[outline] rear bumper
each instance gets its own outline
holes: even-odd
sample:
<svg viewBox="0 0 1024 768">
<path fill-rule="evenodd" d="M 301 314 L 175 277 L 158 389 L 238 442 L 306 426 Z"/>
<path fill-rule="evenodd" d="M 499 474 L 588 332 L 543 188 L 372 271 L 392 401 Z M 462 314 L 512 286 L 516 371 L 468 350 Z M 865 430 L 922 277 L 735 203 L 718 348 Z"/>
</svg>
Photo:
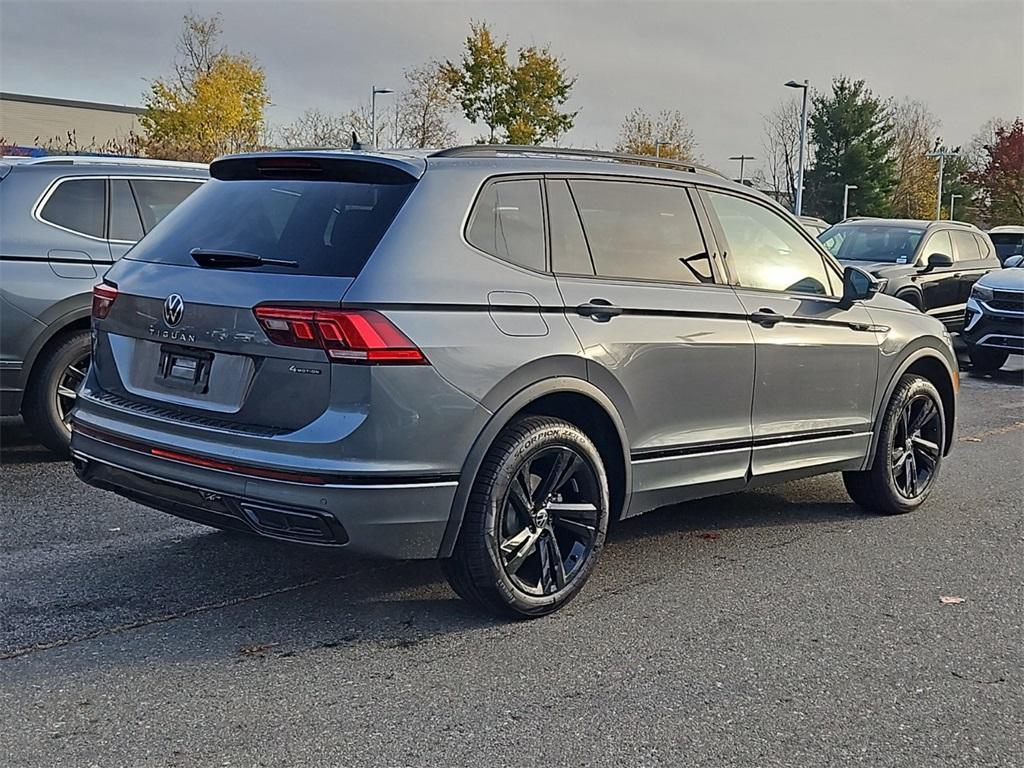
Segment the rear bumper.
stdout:
<svg viewBox="0 0 1024 768">
<path fill-rule="evenodd" d="M 76 472 L 87 484 L 113 492 L 160 511 L 205 524 L 255 533 L 268 538 L 344 549 L 366 555 L 400 559 L 437 558 L 458 483 L 453 477 L 422 478 L 378 477 L 367 474 L 350 478 L 351 482 L 313 485 L 295 482 L 254 478 L 152 456 L 76 432 L 72 435 L 72 451 Z"/>
</svg>

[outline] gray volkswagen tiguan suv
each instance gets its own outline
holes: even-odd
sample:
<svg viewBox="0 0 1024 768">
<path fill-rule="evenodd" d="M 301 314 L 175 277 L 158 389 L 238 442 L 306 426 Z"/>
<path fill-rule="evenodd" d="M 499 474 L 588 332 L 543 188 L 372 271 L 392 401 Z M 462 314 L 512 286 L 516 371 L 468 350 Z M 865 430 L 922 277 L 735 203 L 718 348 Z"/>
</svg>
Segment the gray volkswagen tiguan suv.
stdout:
<svg viewBox="0 0 1024 768">
<path fill-rule="evenodd" d="M 0 416 L 22 415 L 38 439 L 54 451 L 66 453 L 70 437 L 69 419 L 78 387 L 88 366 L 90 346 L 89 323 L 92 288 L 112 264 L 207 177 L 206 166 L 130 158 L 74 156 L 31 159 L 5 157 L 0 163 Z"/>
<path fill-rule="evenodd" d="M 72 450 L 77 471 L 86 482 L 187 519 L 275 538 L 398 558 L 438 558 L 457 593 L 491 610 L 523 617 L 553 612 L 576 594 L 595 567 L 609 523 L 669 503 L 839 470 L 854 501 L 880 513 L 910 512 L 928 496 L 953 437 L 957 369 L 949 338 L 939 322 L 876 290 L 872 277 L 853 267 L 843 270 L 792 216 L 758 193 L 699 168 L 638 157 L 553 149 L 476 146 L 418 154 L 324 151 L 241 155 L 214 161 L 210 180 L 109 271 L 93 296 L 94 358 L 75 411 Z"/>
</svg>

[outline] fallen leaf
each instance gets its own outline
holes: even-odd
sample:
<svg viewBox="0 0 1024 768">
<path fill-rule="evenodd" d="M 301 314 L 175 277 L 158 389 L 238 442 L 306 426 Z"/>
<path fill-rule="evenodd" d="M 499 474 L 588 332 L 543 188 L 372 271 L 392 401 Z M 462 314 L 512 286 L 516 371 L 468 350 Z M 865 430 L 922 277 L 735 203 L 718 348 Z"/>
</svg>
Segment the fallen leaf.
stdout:
<svg viewBox="0 0 1024 768">
<path fill-rule="evenodd" d="M 960 439 L 965 442 L 974 442 L 978 443 L 982 442 L 982 438 L 972 437 L 964 437 Z"/>
<path fill-rule="evenodd" d="M 698 538 L 712 541 L 717 540 L 721 537 L 721 534 L 714 532 L 707 532 L 698 534 Z"/>
<path fill-rule="evenodd" d="M 118 527 L 114 527 L 116 528 L 109 528 L 108 531 L 111 532 L 120 532 L 122 528 Z"/>
<path fill-rule="evenodd" d="M 960 604 L 966 602 L 965 598 L 957 596 L 940 596 L 939 599 L 941 604 L 949 605 L 950 604 Z"/>
<path fill-rule="evenodd" d="M 279 643 L 264 643 L 260 644 L 243 645 L 239 649 L 239 653 L 246 655 L 257 655 L 277 646 Z"/>
</svg>

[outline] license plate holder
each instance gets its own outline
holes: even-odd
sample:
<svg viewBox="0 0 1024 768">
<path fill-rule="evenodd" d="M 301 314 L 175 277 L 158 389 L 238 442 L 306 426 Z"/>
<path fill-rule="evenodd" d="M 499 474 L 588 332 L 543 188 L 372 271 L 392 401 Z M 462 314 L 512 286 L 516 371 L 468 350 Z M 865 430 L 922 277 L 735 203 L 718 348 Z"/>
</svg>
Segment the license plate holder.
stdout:
<svg viewBox="0 0 1024 768">
<path fill-rule="evenodd" d="M 210 371 L 214 357 L 213 353 L 174 345 L 161 345 L 160 363 L 156 380 L 161 386 L 200 394 L 206 393 L 209 383 Z"/>
</svg>

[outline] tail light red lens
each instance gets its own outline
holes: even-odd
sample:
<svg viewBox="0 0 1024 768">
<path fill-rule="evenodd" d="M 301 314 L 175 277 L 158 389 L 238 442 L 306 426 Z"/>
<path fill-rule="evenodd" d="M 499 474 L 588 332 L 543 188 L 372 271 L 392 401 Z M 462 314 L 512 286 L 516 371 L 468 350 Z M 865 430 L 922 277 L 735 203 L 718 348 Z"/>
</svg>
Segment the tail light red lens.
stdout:
<svg viewBox="0 0 1024 768">
<path fill-rule="evenodd" d="M 102 319 L 106 318 L 118 295 L 116 287 L 106 284 L 94 285 L 92 296 L 92 315 L 93 319 Z"/>
<path fill-rule="evenodd" d="M 429 364 L 421 350 L 383 315 L 371 310 L 335 310 L 261 306 L 253 309 L 255 316 L 271 341 L 278 345 L 308 348 L 322 348 L 332 361 L 368 364 Z"/>
</svg>

